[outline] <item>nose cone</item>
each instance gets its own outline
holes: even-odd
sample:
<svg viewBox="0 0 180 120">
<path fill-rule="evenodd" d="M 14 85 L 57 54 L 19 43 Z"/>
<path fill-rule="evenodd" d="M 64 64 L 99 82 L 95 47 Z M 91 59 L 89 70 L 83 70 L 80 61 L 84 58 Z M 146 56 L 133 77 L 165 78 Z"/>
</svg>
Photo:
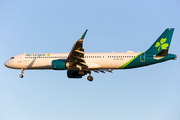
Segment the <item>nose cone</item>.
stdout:
<svg viewBox="0 0 180 120">
<path fill-rule="evenodd" d="M 11 68 L 13 66 L 9 63 L 11 62 L 9 60 L 4 63 L 4 64 L 6 67 Z"/>
<path fill-rule="evenodd" d="M 7 61 L 3 64 L 7 67 L 8 67 L 9 62 Z"/>
</svg>

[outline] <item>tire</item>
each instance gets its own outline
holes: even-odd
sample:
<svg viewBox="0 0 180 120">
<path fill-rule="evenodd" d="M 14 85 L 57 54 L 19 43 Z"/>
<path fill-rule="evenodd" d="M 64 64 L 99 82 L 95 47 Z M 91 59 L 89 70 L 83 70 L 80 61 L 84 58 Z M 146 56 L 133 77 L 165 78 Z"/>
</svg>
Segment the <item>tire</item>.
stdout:
<svg viewBox="0 0 180 120">
<path fill-rule="evenodd" d="M 93 77 L 92 76 L 88 76 L 87 78 L 89 81 L 93 81 Z"/>
<path fill-rule="evenodd" d="M 21 74 L 18 76 L 21 78 L 23 78 L 23 75 Z"/>
</svg>

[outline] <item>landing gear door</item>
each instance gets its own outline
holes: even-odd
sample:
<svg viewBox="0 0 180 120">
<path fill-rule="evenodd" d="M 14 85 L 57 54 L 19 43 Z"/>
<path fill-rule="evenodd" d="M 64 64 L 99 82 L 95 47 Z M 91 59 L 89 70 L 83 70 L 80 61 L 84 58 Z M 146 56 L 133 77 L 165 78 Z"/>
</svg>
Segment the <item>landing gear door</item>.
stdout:
<svg viewBox="0 0 180 120">
<path fill-rule="evenodd" d="M 145 53 L 142 53 L 140 56 L 140 62 L 145 62 Z"/>
</svg>

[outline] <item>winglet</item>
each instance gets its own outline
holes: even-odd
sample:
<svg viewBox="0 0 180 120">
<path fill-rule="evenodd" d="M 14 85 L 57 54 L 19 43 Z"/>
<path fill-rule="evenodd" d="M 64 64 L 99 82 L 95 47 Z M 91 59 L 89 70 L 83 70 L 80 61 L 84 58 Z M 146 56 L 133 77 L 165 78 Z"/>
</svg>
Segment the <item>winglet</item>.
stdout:
<svg viewBox="0 0 180 120">
<path fill-rule="evenodd" d="M 82 36 L 81 35 L 80 39 L 84 39 L 85 36 L 88 30 L 89 29 L 86 29 Z"/>
</svg>

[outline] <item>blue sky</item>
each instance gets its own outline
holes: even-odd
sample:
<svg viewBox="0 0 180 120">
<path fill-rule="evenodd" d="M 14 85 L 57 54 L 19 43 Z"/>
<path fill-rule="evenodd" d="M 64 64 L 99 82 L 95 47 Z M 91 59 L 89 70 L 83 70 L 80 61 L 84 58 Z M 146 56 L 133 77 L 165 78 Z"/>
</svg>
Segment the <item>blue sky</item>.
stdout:
<svg viewBox="0 0 180 120">
<path fill-rule="evenodd" d="M 101 74 L 93 73 L 94 81 L 92 82 L 87 81 L 86 77 L 78 80 L 74 79 L 68 79 L 66 75 L 66 71 L 40 70 L 28 70 L 24 72 L 25 77 L 22 79 L 19 78 L 20 70 L 9 69 L 4 66 L 5 61 L 14 55 L 24 53 L 51 53 L 70 52 L 73 45 L 86 29 L 88 29 L 84 42 L 84 46 L 85 52 L 123 52 L 130 50 L 137 52 L 147 50 L 165 29 L 170 27 L 175 29 L 169 53 L 180 55 L 179 43 L 180 33 L 180 17 L 179 13 L 180 9 L 180 0 L 138 0 L 134 1 L 124 0 L 113 0 L 109 1 L 105 0 L 89 0 L 85 1 L 79 0 L 73 1 L 69 0 L 63 1 L 53 0 L 49 1 L 45 0 L 28 0 L 24 1 L 18 0 L 0 0 L 0 48 L 1 52 L 0 67 L 1 76 L 0 81 L 0 120 L 94 120 L 121 120 L 180 120 L 180 89 L 179 85 L 180 83 L 179 70 L 180 64 L 178 59 L 145 67 L 127 70 L 118 70 L 111 73 Z"/>
</svg>

